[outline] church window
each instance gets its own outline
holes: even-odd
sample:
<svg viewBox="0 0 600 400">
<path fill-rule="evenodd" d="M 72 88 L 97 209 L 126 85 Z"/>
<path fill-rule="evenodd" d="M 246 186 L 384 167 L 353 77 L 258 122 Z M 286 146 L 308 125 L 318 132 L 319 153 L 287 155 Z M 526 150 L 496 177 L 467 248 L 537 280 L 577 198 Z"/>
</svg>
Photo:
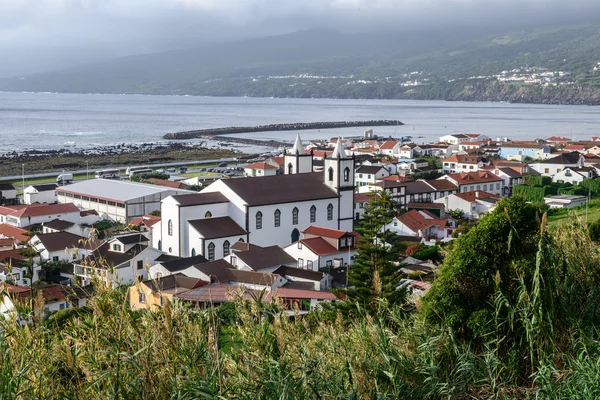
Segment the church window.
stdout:
<svg viewBox="0 0 600 400">
<path fill-rule="evenodd" d="M 223 255 L 224 257 L 228 255 L 229 255 L 230 251 L 230 242 L 226 240 L 223 244 Z"/>
<path fill-rule="evenodd" d="M 197 254 L 195 249 L 193 248 L 192 247 L 191 256 L 194 257 L 197 255 Z"/>
<path fill-rule="evenodd" d="M 274 226 L 276 227 L 280 227 L 281 215 L 281 213 L 279 209 L 277 209 L 274 213 Z"/>
<path fill-rule="evenodd" d="M 205 218 L 210 218 L 212 217 L 212 213 L 209 211 L 208 210 L 205 214 Z"/>
<path fill-rule="evenodd" d="M 213 261 L 215 258 L 215 247 L 214 243 L 211 242 L 208 246 L 208 260 Z"/>
<path fill-rule="evenodd" d="M 173 225 L 172 220 L 169 220 L 168 223 L 168 235 L 171 236 L 173 235 Z"/>
<path fill-rule="evenodd" d="M 350 177 L 350 170 L 347 166 L 344 170 L 344 181 L 347 182 L 349 181 Z"/>
<path fill-rule="evenodd" d="M 162 241 L 160 240 L 158 240 L 158 250 L 162 251 Z"/>
<path fill-rule="evenodd" d="M 316 222 L 316 208 L 313 204 L 310 209 L 310 222 L 312 223 Z"/>
<path fill-rule="evenodd" d="M 292 221 L 293 225 L 297 225 L 298 223 L 298 212 L 299 214 L 298 208 L 295 207 L 292 212 Z"/>
<path fill-rule="evenodd" d="M 333 181 L 334 179 L 334 170 L 331 166 L 328 170 L 328 179 L 329 181 Z"/>
<path fill-rule="evenodd" d="M 260 211 L 256 213 L 256 229 L 262 229 L 262 216 L 263 218 L 262 211 L 261 213 Z"/>
<path fill-rule="evenodd" d="M 293 174 L 293 167 L 292 163 L 289 163 L 288 166 L 288 174 Z"/>
<path fill-rule="evenodd" d="M 327 220 L 333 220 L 333 205 L 330 203 L 327 207 Z"/>
</svg>

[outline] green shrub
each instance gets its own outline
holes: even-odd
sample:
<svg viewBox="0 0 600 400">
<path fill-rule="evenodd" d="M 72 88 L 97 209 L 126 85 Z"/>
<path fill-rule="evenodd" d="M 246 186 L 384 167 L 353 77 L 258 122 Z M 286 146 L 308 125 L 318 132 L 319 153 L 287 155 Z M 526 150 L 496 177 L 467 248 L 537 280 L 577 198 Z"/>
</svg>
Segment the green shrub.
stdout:
<svg viewBox="0 0 600 400">
<path fill-rule="evenodd" d="M 412 256 L 415 258 L 422 260 L 439 259 L 438 246 L 430 246 L 432 247 L 428 247 L 423 250 L 417 252 Z"/>
</svg>

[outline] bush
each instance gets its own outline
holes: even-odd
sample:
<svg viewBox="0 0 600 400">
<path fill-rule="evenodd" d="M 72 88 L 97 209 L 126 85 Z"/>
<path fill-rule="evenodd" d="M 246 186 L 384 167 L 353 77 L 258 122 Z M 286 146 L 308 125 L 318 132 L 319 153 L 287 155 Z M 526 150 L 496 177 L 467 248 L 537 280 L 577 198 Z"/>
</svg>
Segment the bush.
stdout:
<svg viewBox="0 0 600 400">
<path fill-rule="evenodd" d="M 413 243 L 414 244 L 409 245 L 405 251 L 406 255 L 411 256 L 413 256 L 418 253 L 424 250 L 425 248 L 425 246 L 421 244 L 417 244 Z"/>
<path fill-rule="evenodd" d="M 551 177 L 544 176 L 538 175 L 525 175 L 523 178 L 526 184 L 526 185 L 530 186 L 539 187 L 547 186 L 552 184 L 552 181 Z"/>
<path fill-rule="evenodd" d="M 437 246 L 432 246 L 424 249 L 414 254 L 413 257 L 422 260 L 440 259 L 439 258 L 439 251 L 438 253 L 439 247 Z"/>
</svg>

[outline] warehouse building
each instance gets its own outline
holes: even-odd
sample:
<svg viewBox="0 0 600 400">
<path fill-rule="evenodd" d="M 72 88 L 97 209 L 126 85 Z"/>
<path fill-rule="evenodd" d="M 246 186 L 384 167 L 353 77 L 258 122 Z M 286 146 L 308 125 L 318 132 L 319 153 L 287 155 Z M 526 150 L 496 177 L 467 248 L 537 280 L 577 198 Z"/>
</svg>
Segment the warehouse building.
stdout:
<svg viewBox="0 0 600 400">
<path fill-rule="evenodd" d="M 57 189 L 58 203 L 73 203 L 81 209 L 90 210 L 96 210 L 100 215 L 104 214 L 110 219 L 121 222 L 125 222 L 160 209 L 161 205 L 161 200 L 169 196 L 185 194 L 196 193 L 192 191 L 134 182 L 108 179 L 95 179 L 78 182 L 67 186 L 62 186 Z"/>
</svg>

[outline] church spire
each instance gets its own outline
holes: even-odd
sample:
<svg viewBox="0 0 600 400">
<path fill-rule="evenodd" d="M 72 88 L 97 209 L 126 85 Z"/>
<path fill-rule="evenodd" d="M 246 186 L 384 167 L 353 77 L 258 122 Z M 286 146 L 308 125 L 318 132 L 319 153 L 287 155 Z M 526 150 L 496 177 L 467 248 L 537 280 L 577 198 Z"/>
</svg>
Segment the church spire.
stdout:
<svg viewBox="0 0 600 400">
<path fill-rule="evenodd" d="M 342 141 L 343 141 L 341 137 L 338 137 L 337 142 L 331 156 L 331 158 L 338 159 L 343 159 L 347 157 L 345 150 L 344 150 Z"/>
<path fill-rule="evenodd" d="M 291 150 L 291 154 L 299 154 L 304 155 L 305 153 L 305 149 L 302 143 L 302 141 L 299 134 L 298 134 L 296 138 L 295 142 Z"/>
</svg>

